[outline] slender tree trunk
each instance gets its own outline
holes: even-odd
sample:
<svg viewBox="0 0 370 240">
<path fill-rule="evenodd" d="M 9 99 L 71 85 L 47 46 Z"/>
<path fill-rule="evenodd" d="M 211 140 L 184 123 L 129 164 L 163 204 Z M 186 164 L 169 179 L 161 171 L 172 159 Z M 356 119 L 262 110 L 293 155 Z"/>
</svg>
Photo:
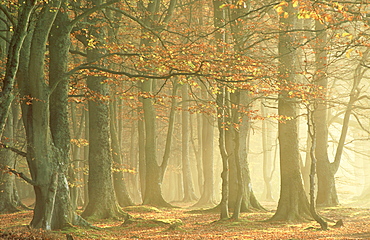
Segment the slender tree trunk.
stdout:
<svg viewBox="0 0 370 240">
<path fill-rule="evenodd" d="M 202 146 L 203 180 L 203 191 L 201 197 L 198 201 L 194 206 L 214 206 L 215 202 L 214 191 L 214 156 L 213 152 L 214 146 L 214 130 L 213 128 L 214 120 L 212 116 L 208 116 L 204 113 L 202 116 Z"/>
<path fill-rule="evenodd" d="M 145 154 L 145 128 L 142 114 L 141 113 L 142 108 L 138 108 L 138 114 L 139 118 L 137 123 L 138 127 L 138 148 L 139 168 L 140 188 L 141 192 L 142 200 L 143 202 L 145 191 L 145 179 L 146 173 Z"/>
<path fill-rule="evenodd" d="M 189 121 L 190 115 L 188 111 L 188 105 L 189 107 L 188 101 L 189 99 L 188 94 L 188 85 L 186 84 L 182 86 L 182 109 L 183 107 L 182 116 L 182 171 L 183 181 L 184 197 L 183 202 L 190 202 L 197 199 L 194 188 L 193 184 L 193 180 L 191 171 L 189 151 L 189 146 L 190 142 L 189 139 L 189 127 L 190 129 Z"/>
<path fill-rule="evenodd" d="M 138 150 L 137 145 L 137 122 L 135 121 L 131 121 L 130 124 L 131 124 L 130 133 L 131 137 L 130 146 L 130 158 L 131 168 L 133 168 L 134 172 L 130 173 L 129 174 L 129 178 L 131 181 L 131 189 L 133 202 L 141 202 L 142 196 L 141 198 L 140 186 L 140 182 L 138 170 L 139 168 L 139 163 L 137 155 Z M 134 119 L 134 113 L 131 118 Z"/>
<path fill-rule="evenodd" d="M 162 163 L 159 165 L 157 161 L 156 128 L 156 115 L 154 105 L 154 100 L 152 96 L 155 82 L 151 79 L 147 79 L 142 84 L 142 92 L 148 96 L 143 97 L 142 100 L 144 114 L 145 128 L 145 162 L 146 166 L 145 189 L 143 200 L 143 204 L 152 204 L 162 206 L 172 206 L 163 199 L 161 188 L 163 177 L 167 167 L 168 163 L 172 138 L 174 119 L 174 106 L 171 106 L 170 119 L 166 141 L 165 151 Z M 143 22 L 148 26 L 155 27 L 159 24 L 167 24 L 170 20 L 173 12 L 177 4 L 177 0 L 172 0 L 170 1 L 165 15 L 161 19 L 159 13 L 162 2 L 161 0 L 150 1 L 145 7 L 144 1 L 138 1 L 138 6 L 143 12 Z M 141 45 L 148 47 L 154 46 L 155 44 L 149 37 L 141 40 Z M 143 33 L 150 35 L 151 33 L 146 29 L 142 29 Z M 173 87 L 176 93 L 177 84 L 173 84 Z M 173 104 L 175 102 L 173 98 Z"/>
<path fill-rule="evenodd" d="M 84 178 L 82 168 L 83 165 L 82 160 L 83 160 L 82 151 L 81 151 L 84 145 L 73 144 L 71 146 L 72 158 L 72 162 L 69 167 L 69 181 L 71 185 L 70 190 L 70 194 L 72 209 L 76 210 L 79 206 L 83 205 L 82 194 L 83 188 L 82 190 L 83 183 L 82 179 Z M 73 133 L 72 138 L 77 139 L 77 140 L 82 139 L 83 130 L 85 126 L 85 114 L 83 110 L 80 112 L 81 116 L 79 120 L 77 117 L 77 108 L 76 103 L 72 102 L 71 101 L 70 106 L 71 118 L 73 126 L 72 127 Z"/>
<path fill-rule="evenodd" d="M 13 91 L 15 80 L 16 74 L 18 70 L 19 62 L 19 58 L 22 46 L 28 30 L 31 15 L 36 5 L 36 1 L 30 0 L 26 0 L 21 6 L 20 16 L 19 16 L 17 25 L 15 26 L 15 30 L 9 44 L 7 60 L 5 74 L 4 78 L 2 82 L 2 88 L 0 94 L 0 139 L 1 139 L 7 119 L 9 109 L 14 98 Z"/>
<path fill-rule="evenodd" d="M 229 218 L 229 157 L 227 153 L 225 139 L 226 141 L 225 134 L 225 129 L 230 127 L 226 125 L 227 120 L 226 122 L 225 117 L 226 113 L 225 108 L 227 108 L 225 104 L 225 88 L 222 88 L 220 93 L 217 94 L 217 111 L 218 119 L 219 141 L 219 147 L 221 155 L 222 161 L 222 171 L 221 175 L 222 183 L 221 195 L 220 210 L 220 220 L 227 219 Z"/>
<path fill-rule="evenodd" d="M 263 174 L 264 184 L 263 199 L 267 201 L 273 201 L 272 192 L 272 169 L 275 168 L 271 165 L 273 164 L 271 150 L 272 152 L 272 145 L 269 125 L 267 121 L 269 120 L 263 120 L 262 123 L 262 140 L 263 162 Z M 261 106 L 261 112 L 262 116 L 266 116 L 265 109 L 265 108 L 262 103 Z"/>
<path fill-rule="evenodd" d="M 310 149 L 310 155 L 311 161 L 310 174 L 309 179 L 310 177 L 310 210 L 311 214 L 316 221 L 320 224 L 322 230 L 327 230 L 328 226 L 327 222 L 317 213 L 316 208 L 316 204 L 315 197 L 316 193 L 315 189 L 316 183 L 315 185 L 316 171 L 316 159 L 315 155 L 316 141 L 316 127 L 312 115 L 314 115 L 316 110 L 316 103 L 313 103 L 312 106 L 309 105 L 307 108 L 307 118 L 308 132 L 312 141 Z M 310 110 L 310 107 L 314 108 Z"/>
<path fill-rule="evenodd" d="M 172 206 L 163 199 L 161 187 L 164 175 L 168 164 L 171 145 L 172 140 L 172 136 L 174 125 L 175 109 L 176 103 L 175 99 L 172 100 L 167 133 L 165 145 L 165 149 L 161 166 L 157 162 L 156 142 L 155 111 L 152 97 L 148 97 L 143 99 L 143 104 L 145 124 L 146 136 L 145 154 L 146 158 L 146 184 L 143 204 L 151 204 L 161 206 Z M 152 80 L 148 80 L 143 83 L 143 87 L 144 93 L 150 95 L 152 91 L 151 86 L 152 88 Z M 175 96 L 177 90 L 178 84 L 174 82 L 172 95 Z"/>
<path fill-rule="evenodd" d="M 116 171 L 113 172 L 113 177 L 114 187 L 118 202 L 121 207 L 131 206 L 134 205 L 134 204 L 128 192 L 125 181 L 124 180 L 124 175 L 122 170 L 123 166 L 122 156 L 116 129 L 115 126 L 116 126 L 112 116 L 110 119 L 110 129 L 112 148 L 113 162 L 115 166 L 116 170 Z M 111 101 L 110 106 L 111 112 L 113 112 L 113 104 Z"/>
<path fill-rule="evenodd" d="M 193 118 L 191 114 L 190 117 L 190 127 L 191 139 L 193 151 L 195 155 L 196 164 L 197 176 L 197 184 L 199 191 L 200 195 L 202 194 L 203 190 L 203 179 L 202 158 L 202 140 L 201 142 L 202 136 L 201 118 L 200 114 L 198 114 L 194 117 L 196 117 L 196 123 L 193 122 Z M 194 136 L 194 131 L 196 131 L 196 133 L 197 137 Z M 195 137 L 197 140 L 197 142 L 195 142 Z"/>
<path fill-rule="evenodd" d="M 15 176 L 4 171 L 0 171 L 0 213 L 11 213 L 19 211 L 17 207 L 17 203 L 14 195 L 15 181 Z M 10 108 L 9 112 L 9 116 L 7 120 L 1 141 L 1 143 L 11 147 L 14 139 L 13 132 L 13 121 L 12 112 Z M 13 152 L 4 148 L 0 147 L 0 168 L 4 169 L 8 167 L 13 168 L 15 167 L 15 156 Z"/>
</svg>

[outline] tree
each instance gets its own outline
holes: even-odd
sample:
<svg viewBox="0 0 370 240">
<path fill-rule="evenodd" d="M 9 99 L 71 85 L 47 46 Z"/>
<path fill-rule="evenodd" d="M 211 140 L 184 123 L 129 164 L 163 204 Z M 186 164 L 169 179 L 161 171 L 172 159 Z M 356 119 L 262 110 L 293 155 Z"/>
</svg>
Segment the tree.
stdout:
<svg viewBox="0 0 370 240">
<path fill-rule="evenodd" d="M 15 166 L 15 154 L 11 151 L 7 150 L 5 146 L 11 146 L 14 139 L 13 130 L 13 120 L 12 116 L 7 118 L 7 121 L 1 142 L 5 147 L 0 147 L 0 166 L 4 170 L 0 172 L 0 213 L 10 213 L 19 211 L 17 207 L 18 207 L 17 200 L 14 195 L 15 181 L 15 175 L 8 173 L 7 169 L 4 169 L 9 167 L 14 168 Z M 10 114 L 11 116 L 11 109 Z"/>
<path fill-rule="evenodd" d="M 113 185 L 112 170 L 112 155 L 110 137 L 111 139 L 110 131 L 109 93 L 108 83 L 104 83 L 104 77 L 98 76 L 87 76 L 87 86 L 91 94 L 88 104 L 89 112 L 88 111 L 89 123 L 89 155 L 88 159 L 89 163 L 88 190 L 89 201 L 82 215 L 83 217 L 98 218 L 106 218 L 127 217 L 119 207 Z M 102 64 L 100 58 L 105 51 L 103 42 L 104 36 L 104 30 L 99 27 L 101 23 L 102 19 L 98 16 L 91 16 L 89 20 L 89 41 L 95 42 L 93 46 L 86 44 L 87 52 L 87 61 L 98 65 Z M 103 4 L 101 0 L 91 0 L 91 5 L 95 7 Z"/>
<path fill-rule="evenodd" d="M 150 204 L 162 206 L 170 206 L 163 198 L 161 190 L 161 186 L 168 163 L 171 144 L 174 119 L 175 101 L 173 100 L 170 112 L 170 119 L 166 141 L 165 151 L 162 162 L 159 166 L 157 161 L 156 138 L 156 115 L 154 107 L 153 90 L 153 79 L 146 79 L 141 85 L 143 94 L 142 103 L 143 107 L 145 130 L 145 168 L 146 166 L 145 175 L 145 191 L 143 195 L 143 204 Z M 171 0 L 162 23 L 160 22 L 159 15 L 162 0 L 156 0 L 149 3 L 146 7 L 142 0 L 138 4 L 144 15 L 143 22 L 148 29 L 143 29 L 143 34 L 148 34 L 150 29 L 154 28 L 158 25 L 162 24 L 164 25 L 168 23 L 172 15 L 177 2 L 176 0 Z M 141 40 L 143 46 L 151 48 L 155 45 L 150 37 Z M 178 84 L 173 82 L 173 96 L 175 95 Z"/>
<path fill-rule="evenodd" d="M 15 78 L 18 69 L 20 52 L 25 38 L 26 37 L 31 15 L 35 7 L 37 2 L 33 0 L 27 0 L 21 5 L 21 9 L 18 17 L 18 21 L 16 24 L 14 33 L 12 36 L 8 49 L 8 53 L 5 74 L 2 84 L 2 90 L 0 93 L 0 137 L 2 136 L 6 122 L 8 114 L 9 108 L 14 97 L 13 93 Z M 5 7 L 1 9 L 4 11 Z"/>
<path fill-rule="evenodd" d="M 279 122 L 278 127 L 278 132 L 280 155 L 280 165 L 281 185 L 280 198 L 278 204 L 277 210 L 271 220 L 290 220 L 288 221 L 300 220 L 310 216 L 309 204 L 303 187 L 299 164 L 298 133 L 296 110 L 297 104 L 294 98 L 291 98 L 288 91 L 283 91 L 279 94 L 278 103 L 278 114 L 286 118 L 285 122 Z M 282 84 L 293 84 L 295 81 L 294 77 L 295 61 L 294 55 L 295 51 L 293 46 L 294 40 L 293 32 L 289 30 L 294 29 L 295 14 L 292 1 L 288 1 L 287 6 L 283 6 L 285 12 L 280 16 L 279 25 L 280 27 L 278 49 L 279 57 L 279 79 Z"/>
<path fill-rule="evenodd" d="M 191 170 L 190 166 L 189 145 L 190 141 L 189 140 L 189 126 L 190 128 L 189 121 L 190 115 L 188 110 L 189 104 L 188 105 L 189 98 L 188 85 L 184 84 L 181 89 L 182 89 L 182 105 L 183 109 L 182 114 L 182 123 L 181 121 L 182 127 L 182 165 L 183 179 L 184 197 L 183 202 L 189 202 L 197 199 L 194 188 L 193 183 Z"/>
</svg>

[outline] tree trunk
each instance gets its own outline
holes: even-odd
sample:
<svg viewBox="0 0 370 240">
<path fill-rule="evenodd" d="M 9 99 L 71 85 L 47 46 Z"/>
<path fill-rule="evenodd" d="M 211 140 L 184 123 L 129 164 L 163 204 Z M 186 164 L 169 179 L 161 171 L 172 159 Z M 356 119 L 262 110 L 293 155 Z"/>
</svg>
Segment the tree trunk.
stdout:
<svg viewBox="0 0 370 240">
<path fill-rule="evenodd" d="M 316 141 L 316 127 L 312 115 L 314 115 L 316 110 L 316 104 L 315 102 L 311 104 L 307 106 L 307 119 L 308 131 L 311 141 L 312 139 L 310 150 L 310 157 L 311 161 L 310 174 L 309 178 L 310 180 L 310 210 L 311 214 L 316 221 L 320 224 L 322 230 L 327 230 L 328 226 L 327 222 L 317 213 L 316 208 L 316 204 L 315 197 L 316 193 L 315 189 L 316 183 L 315 185 L 316 171 L 316 159 L 315 155 Z M 310 108 L 312 107 L 313 109 Z"/>
<path fill-rule="evenodd" d="M 82 193 L 83 189 L 82 190 L 83 183 L 82 179 L 84 178 L 82 168 L 83 164 L 83 160 L 82 151 L 84 144 L 79 145 L 78 143 L 71 145 L 71 149 L 72 155 L 71 153 L 72 162 L 69 167 L 69 182 L 71 185 L 70 191 L 70 195 L 72 207 L 75 211 L 78 207 L 83 205 Z M 71 119 L 72 121 L 73 139 L 82 139 L 83 135 L 83 130 L 85 126 L 85 114 L 83 109 L 80 113 L 81 116 L 79 120 L 77 117 L 77 108 L 76 103 L 72 102 L 70 104 Z"/>
<path fill-rule="evenodd" d="M 264 190 L 262 196 L 262 198 L 266 201 L 274 201 L 272 194 L 272 177 L 274 166 L 273 167 L 272 154 L 271 155 L 272 148 L 271 135 L 268 120 L 266 119 L 262 121 L 262 141 L 263 163 L 263 172 L 264 186 Z M 262 116 L 266 116 L 267 114 L 265 112 L 265 108 L 262 103 L 261 106 L 261 112 Z"/>
<path fill-rule="evenodd" d="M 115 126 L 116 126 L 112 116 L 110 120 L 110 129 L 112 148 L 113 162 L 116 169 L 113 173 L 113 177 L 114 187 L 118 202 L 121 207 L 131 206 L 134 205 L 134 204 L 128 192 L 125 181 L 124 180 L 124 175 L 122 170 L 123 166 L 122 156 L 116 129 Z M 113 103 L 110 103 L 110 107 L 112 113 L 113 111 Z"/>
<path fill-rule="evenodd" d="M 214 159 L 213 161 L 214 156 L 213 152 L 214 146 L 214 131 L 213 127 L 214 121 L 213 117 L 203 114 L 202 117 L 202 152 L 203 174 L 203 191 L 199 200 L 194 206 L 200 207 L 207 206 L 215 206 L 214 188 Z"/>
<path fill-rule="evenodd" d="M 4 171 L 0 171 L 0 213 L 11 213 L 19 211 L 17 207 L 17 203 L 14 195 L 15 181 L 15 176 Z M 1 143 L 11 147 L 14 139 L 13 132 L 13 121 L 12 112 L 10 109 L 6 124 L 5 129 L 2 136 Z M 15 156 L 13 152 L 4 148 L 0 147 L 0 168 L 5 169 L 8 167 L 15 168 Z"/>
<path fill-rule="evenodd" d="M 28 71 L 24 77 L 25 82 L 21 84 L 24 88 L 23 92 L 29 96 L 28 101 L 28 106 L 23 108 L 23 115 L 25 120 L 26 132 L 28 145 L 27 150 L 27 160 L 33 182 L 36 198 L 34 213 L 30 226 L 36 228 L 51 229 L 54 223 L 52 216 L 54 209 L 55 196 L 58 179 L 57 166 L 58 166 L 57 159 L 59 155 L 53 145 L 49 125 L 49 103 L 50 91 L 49 86 L 45 83 L 44 72 L 44 67 L 47 39 L 52 25 L 58 11 L 50 11 L 51 8 L 59 9 L 61 1 L 50 1 L 42 10 L 33 32 L 29 55 Z"/>
<path fill-rule="evenodd" d="M 190 158 L 189 153 L 189 143 L 190 145 L 189 136 L 189 126 L 190 128 L 189 121 L 190 116 L 188 109 L 189 105 L 188 101 L 189 99 L 188 94 L 188 85 L 186 84 L 182 86 L 182 144 L 182 169 L 184 196 L 183 202 L 190 202 L 197 199 L 194 188 L 193 184 L 193 180 L 191 170 Z"/>
<path fill-rule="evenodd" d="M 145 154 L 145 129 L 143 117 L 141 112 L 142 108 L 138 108 L 138 115 L 139 117 L 137 125 L 138 125 L 138 148 L 139 168 L 140 187 L 142 200 L 143 201 L 145 194 L 145 179 L 146 173 Z"/>
<path fill-rule="evenodd" d="M 84 217 L 95 218 L 99 219 L 104 218 L 108 218 L 127 217 L 119 207 L 113 185 L 112 168 L 113 161 L 112 156 L 110 138 L 110 114 L 108 101 L 109 91 L 107 83 L 103 82 L 104 78 L 100 76 L 87 76 L 87 86 L 90 90 L 91 94 L 88 104 L 89 130 L 89 158 L 88 195 L 89 201 L 82 215 Z M 98 60 L 104 50 L 104 46 L 103 42 L 104 36 L 104 31 L 95 25 L 101 20 L 97 17 L 89 17 L 89 29 L 90 37 L 96 40 L 96 46 L 93 48 L 87 46 L 87 62 L 93 62 Z M 91 0 L 92 6 L 97 6 L 102 4 L 102 0 Z"/>
<path fill-rule="evenodd" d="M 225 104 L 226 99 L 225 94 L 226 89 L 221 87 L 221 91 L 217 95 L 216 102 L 217 100 L 217 109 L 219 137 L 219 147 L 221 155 L 222 161 L 222 171 L 221 175 L 222 183 L 221 193 L 220 212 L 220 220 L 228 219 L 229 217 L 229 163 L 229 159 L 230 155 L 227 154 L 227 150 L 225 141 L 226 139 L 226 128 L 230 128 L 230 126 L 226 125 L 226 113 L 225 109 L 228 107 Z"/>
<path fill-rule="evenodd" d="M 200 195 L 202 194 L 203 190 L 203 180 L 202 159 L 202 140 L 201 142 L 202 136 L 201 118 L 200 114 L 192 114 L 191 116 L 190 114 L 190 127 L 191 139 L 193 151 L 195 155 L 196 166 L 197 176 L 197 185 Z M 196 123 L 193 122 L 193 115 L 195 115 L 196 121 Z M 196 130 L 196 136 L 198 137 L 193 136 L 195 135 L 194 133 Z M 197 142 L 195 142 L 195 137 L 197 140 Z"/>
<path fill-rule="evenodd" d="M 295 99 L 290 97 L 286 91 L 282 91 L 279 95 L 278 106 L 278 112 L 279 116 L 284 116 L 288 119 L 284 122 L 278 122 L 278 131 L 280 154 L 280 163 L 281 185 L 280 197 L 276 213 L 270 220 L 277 220 L 296 221 L 310 216 L 309 205 L 307 198 L 305 194 L 301 178 L 298 139 L 298 129 L 296 115 L 296 106 Z M 278 48 L 279 52 L 279 72 L 281 81 L 286 81 L 287 84 L 295 82 L 294 76 L 295 60 L 293 45 L 294 39 L 291 33 L 287 34 L 287 31 L 294 28 L 294 20 L 295 18 L 294 9 L 291 1 L 288 1 L 288 6 L 284 9 L 288 14 L 287 18 L 280 16 L 280 23 L 279 44 Z"/>
<path fill-rule="evenodd" d="M 164 174 L 168 164 L 173 132 L 176 100 L 172 99 L 169 121 L 165 145 L 165 149 L 162 162 L 159 166 L 157 161 L 156 138 L 155 110 L 153 100 L 151 96 L 152 90 L 152 80 L 146 80 L 142 85 L 144 94 L 146 94 L 150 97 L 143 98 L 143 105 L 145 124 L 146 141 L 145 148 L 146 179 L 144 199 L 143 204 L 150 204 L 160 206 L 168 207 L 172 206 L 163 199 L 161 187 Z M 172 95 L 175 96 L 177 89 L 177 83 L 173 83 L 173 90 Z"/>
<path fill-rule="evenodd" d="M 339 204 L 335 184 L 334 173 L 330 163 L 327 150 L 328 142 L 327 108 L 327 103 L 322 101 L 318 104 L 318 108 L 314 116 L 314 120 L 317 130 L 316 139 L 315 156 L 317 160 L 318 193 L 317 194 L 317 204 L 321 206 L 335 206 Z M 326 30 L 317 34 L 317 39 L 315 55 L 316 59 L 316 72 L 317 77 L 315 80 L 317 85 L 324 87 L 326 89 L 328 84 L 326 75 L 327 61 L 327 51 L 325 50 L 326 44 Z M 321 31 L 326 27 L 318 21 L 315 21 L 316 30 Z"/>
<path fill-rule="evenodd" d="M 7 119 L 9 109 L 14 98 L 13 91 L 16 74 L 18 70 L 19 62 L 19 58 L 22 46 L 25 38 L 28 32 L 28 28 L 30 21 L 30 17 L 36 4 L 36 1 L 26 0 L 21 7 L 20 15 L 12 37 L 9 44 L 7 60 L 4 79 L 3 78 L 2 88 L 0 94 L 0 139 L 1 139 Z"/>
</svg>

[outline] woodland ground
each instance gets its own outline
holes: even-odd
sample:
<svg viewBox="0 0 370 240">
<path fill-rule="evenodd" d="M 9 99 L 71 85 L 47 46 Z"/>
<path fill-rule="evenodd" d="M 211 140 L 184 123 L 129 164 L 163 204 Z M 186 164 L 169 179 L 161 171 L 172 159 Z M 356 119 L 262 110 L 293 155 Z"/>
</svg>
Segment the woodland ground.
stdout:
<svg viewBox="0 0 370 240">
<path fill-rule="evenodd" d="M 325 208 L 319 210 L 320 214 L 329 221 L 329 229 L 325 231 L 320 230 L 318 225 L 315 221 L 301 223 L 269 222 L 264 221 L 273 215 L 273 211 L 261 212 L 242 213 L 240 222 L 230 221 L 225 221 L 221 222 L 217 221 L 220 215 L 216 212 L 192 212 L 187 208 L 159 209 L 151 207 L 139 206 L 124 208 L 128 212 L 136 219 L 133 223 L 123 225 L 121 220 L 104 220 L 91 222 L 96 226 L 100 227 L 100 230 L 77 228 L 73 228 L 60 231 L 54 231 L 48 232 L 37 230 L 31 230 L 27 226 L 30 222 L 32 215 L 32 211 L 22 211 L 17 213 L 0 215 L 0 239 L 67 239 L 67 234 L 73 237 L 68 239 L 184 239 L 370 239 L 370 208 L 354 208 L 341 206 L 334 208 Z M 335 223 L 338 219 L 343 219 L 343 226 L 339 227 L 334 227 Z"/>
</svg>

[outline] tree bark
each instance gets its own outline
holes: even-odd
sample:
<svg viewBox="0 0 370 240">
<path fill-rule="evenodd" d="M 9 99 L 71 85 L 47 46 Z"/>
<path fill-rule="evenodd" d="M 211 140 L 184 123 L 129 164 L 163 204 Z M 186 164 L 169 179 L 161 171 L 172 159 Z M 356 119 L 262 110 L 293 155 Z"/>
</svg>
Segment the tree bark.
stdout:
<svg viewBox="0 0 370 240">
<path fill-rule="evenodd" d="M 327 150 L 328 142 L 328 134 L 327 111 L 327 103 L 323 101 L 318 103 L 318 107 L 314 116 L 314 120 L 317 130 L 316 138 L 315 157 L 317 161 L 318 193 L 317 194 L 317 204 L 321 206 L 335 206 L 339 204 L 335 183 L 334 174 L 329 158 Z M 326 74 L 327 62 L 327 52 L 325 49 L 327 39 L 326 34 L 326 30 L 317 34 L 315 57 L 316 59 L 316 72 L 317 77 L 315 80 L 317 85 L 321 86 L 325 89 L 327 88 L 328 82 Z M 316 20 L 315 24 L 316 30 L 322 30 L 326 27 Z"/>
<path fill-rule="evenodd" d="M 0 139 L 3 133 L 10 106 L 14 98 L 13 92 L 16 74 L 18 70 L 19 62 L 19 58 L 22 46 L 25 38 L 27 34 L 27 30 L 30 22 L 30 18 L 37 1 L 27 0 L 22 5 L 20 15 L 8 48 L 8 53 L 5 74 L 3 81 L 2 88 L 0 94 Z"/>
<path fill-rule="evenodd" d="M 264 189 L 263 194 L 262 196 L 265 201 L 272 201 L 274 200 L 272 194 L 272 176 L 274 167 L 273 165 L 272 156 L 271 152 L 273 147 L 272 144 L 271 140 L 271 136 L 268 120 L 266 119 L 262 121 L 262 140 L 263 162 L 263 169 Z M 262 116 L 266 116 L 264 104 L 261 104 L 261 110 Z"/>
<path fill-rule="evenodd" d="M 95 218 L 99 219 L 104 218 L 109 218 L 128 217 L 119 207 L 113 185 L 112 168 L 113 163 L 110 138 L 110 115 L 108 99 L 109 97 L 109 89 L 107 83 L 104 83 L 104 78 L 100 76 L 87 76 L 87 86 L 91 94 L 88 104 L 89 132 L 89 155 L 88 160 L 89 164 L 88 187 L 88 194 L 89 200 L 85 210 L 82 214 L 83 217 Z M 98 16 L 89 18 L 89 28 L 90 38 L 96 40 L 96 47 L 91 47 L 87 46 L 87 62 L 96 62 L 102 54 L 104 50 L 103 45 L 104 33 L 104 29 L 99 29 L 97 25 L 100 20 Z M 91 0 L 92 6 L 98 6 L 102 4 L 102 0 Z M 100 64 L 100 62 L 95 64 Z"/>
<path fill-rule="evenodd" d="M 0 213 L 11 213 L 19 211 L 17 207 L 17 203 L 14 194 L 15 182 L 15 178 L 14 174 L 11 174 L 3 170 L 0 173 Z M 5 148 L 0 147 L 0 168 L 5 169 L 9 167 L 11 168 L 15 168 L 15 156 L 13 152 Z M 10 109 L 9 115 L 1 141 L 1 143 L 8 146 L 12 146 L 13 138 L 13 119 L 11 115 L 12 111 Z"/>
<path fill-rule="evenodd" d="M 115 166 L 117 169 L 113 173 L 113 177 L 114 187 L 118 202 L 121 207 L 131 206 L 134 205 L 134 204 L 128 192 L 124 179 L 123 170 L 122 172 L 123 163 L 121 151 L 117 134 L 117 130 L 116 130 L 114 121 L 112 116 L 110 120 L 110 129 L 112 148 L 113 162 Z M 113 103 L 110 103 L 110 107 L 112 113 L 113 111 Z"/>
<path fill-rule="evenodd" d="M 283 91 L 279 94 L 278 105 L 278 114 L 287 118 L 286 121 L 278 123 L 278 133 L 280 153 L 280 163 L 281 185 L 280 198 L 278 204 L 277 210 L 271 220 L 280 220 L 291 221 L 302 220 L 303 218 L 310 217 L 309 204 L 303 187 L 300 169 L 300 161 L 298 141 L 297 110 L 295 99 L 289 97 L 288 91 Z M 285 80 L 287 84 L 295 82 L 294 75 L 295 64 L 294 49 L 293 45 L 294 41 L 293 33 L 286 33 L 294 27 L 294 22 L 295 16 L 292 2 L 288 0 L 288 5 L 284 9 L 288 16 L 287 18 L 280 16 L 280 23 L 279 44 L 278 48 L 279 52 L 279 77 L 283 84 Z"/>
<path fill-rule="evenodd" d="M 202 187 L 203 185 L 203 190 L 200 198 L 194 207 L 215 206 L 214 185 L 214 156 L 213 152 L 214 146 L 214 128 L 213 126 L 215 121 L 213 117 L 204 113 L 201 115 L 202 121 L 201 128 L 202 132 L 201 136 L 202 136 L 201 142 L 202 146 L 201 153 L 202 158 L 203 180 Z M 209 97 L 206 89 L 202 88 L 202 99 L 208 99 Z"/>
<path fill-rule="evenodd" d="M 188 101 L 189 99 L 188 94 L 188 85 L 186 84 L 182 86 L 182 169 L 184 196 L 183 202 L 190 202 L 197 199 L 194 188 L 192 175 L 191 168 L 189 152 L 189 143 L 190 145 L 189 136 L 189 127 L 190 129 L 189 120 L 190 116 L 188 109 L 189 105 Z"/>
</svg>

